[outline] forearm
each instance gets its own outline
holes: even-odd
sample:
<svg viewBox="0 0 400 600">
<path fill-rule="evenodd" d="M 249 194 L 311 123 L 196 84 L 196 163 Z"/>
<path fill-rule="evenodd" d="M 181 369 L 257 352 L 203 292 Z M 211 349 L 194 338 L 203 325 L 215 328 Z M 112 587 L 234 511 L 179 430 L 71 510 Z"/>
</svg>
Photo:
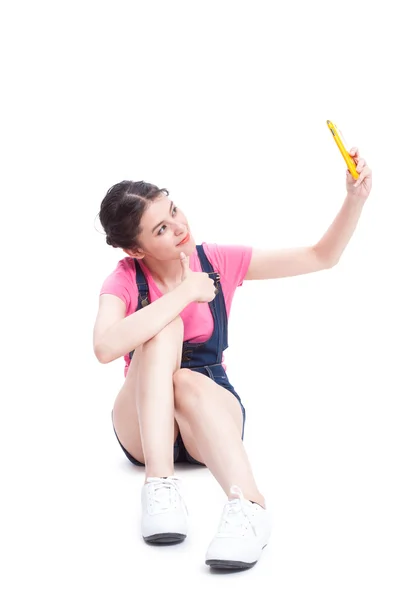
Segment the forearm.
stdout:
<svg viewBox="0 0 400 600">
<path fill-rule="evenodd" d="M 179 315 L 182 311 L 192 300 L 188 286 L 183 283 L 176 288 L 147 306 L 117 322 L 106 331 L 100 344 L 100 349 L 98 353 L 101 358 L 101 363 L 108 363 L 126 354 L 135 349 L 153 337 L 158 333 L 175 318 Z"/>
<path fill-rule="evenodd" d="M 347 195 L 342 207 L 334 220 L 324 235 L 314 247 L 314 248 L 321 260 L 332 266 L 337 263 L 351 238 L 354 232 L 362 212 L 365 201 Z"/>
</svg>

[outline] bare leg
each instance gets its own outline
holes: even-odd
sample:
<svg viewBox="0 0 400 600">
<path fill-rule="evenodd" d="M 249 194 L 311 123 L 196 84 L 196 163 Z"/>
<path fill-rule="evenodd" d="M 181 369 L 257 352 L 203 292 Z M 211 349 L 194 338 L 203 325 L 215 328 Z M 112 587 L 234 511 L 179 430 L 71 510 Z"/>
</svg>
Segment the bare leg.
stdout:
<svg viewBox="0 0 400 600">
<path fill-rule="evenodd" d="M 174 417 L 173 374 L 180 367 L 182 350 L 183 330 L 182 320 L 178 317 L 168 325 L 158 334 L 140 347 L 135 352 L 123 386 L 116 399 L 113 411 L 114 426 L 121 444 L 138 460 L 146 465 L 146 477 L 165 477 L 174 474 L 173 457 L 173 445 L 178 433 L 178 427 Z"/>
<path fill-rule="evenodd" d="M 235 485 L 240 487 L 245 498 L 259 504 L 265 508 L 265 501 L 258 489 L 252 471 L 251 466 L 241 439 L 242 425 L 242 411 L 236 398 L 229 392 L 204 375 L 185 369 L 181 369 L 175 372 L 174 378 L 176 419 L 178 423 L 185 446 L 192 457 L 206 464 L 228 496 L 230 497 L 230 486 Z"/>
</svg>

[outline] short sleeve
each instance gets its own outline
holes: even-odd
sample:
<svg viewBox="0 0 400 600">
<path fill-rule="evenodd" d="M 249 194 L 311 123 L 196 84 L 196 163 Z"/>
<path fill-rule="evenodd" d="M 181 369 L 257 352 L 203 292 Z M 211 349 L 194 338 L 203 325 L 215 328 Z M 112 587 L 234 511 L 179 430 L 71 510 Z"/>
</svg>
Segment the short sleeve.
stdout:
<svg viewBox="0 0 400 600">
<path fill-rule="evenodd" d="M 126 265 L 121 260 L 116 269 L 106 278 L 101 287 L 100 291 L 100 295 L 109 294 L 117 296 L 125 303 L 126 309 L 126 314 L 128 315 L 135 311 L 135 307 L 132 302 L 132 298 L 137 297 L 138 293 L 136 284 L 132 278 L 132 274 L 127 271 Z"/>
</svg>

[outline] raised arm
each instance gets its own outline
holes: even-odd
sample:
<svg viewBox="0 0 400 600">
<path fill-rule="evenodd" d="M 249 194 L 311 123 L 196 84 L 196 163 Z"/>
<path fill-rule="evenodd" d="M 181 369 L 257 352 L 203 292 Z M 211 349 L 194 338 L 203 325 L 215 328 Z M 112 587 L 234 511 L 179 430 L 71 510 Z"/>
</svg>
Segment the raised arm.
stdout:
<svg viewBox="0 0 400 600">
<path fill-rule="evenodd" d="M 337 264 L 352 236 L 359 220 L 363 207 L 371 189 L 372 181 L 372 174 L 364 159 L 360 158 L 357 149 L 353 148 L 350 153 L 355 160 L 360 177 L 356 182 L 347 170 L 346 178 L 347 196 L 338 214 L 322 238 L 313 246 L 279 250 L 271 250 L 253 249 L 252 258 L 245 279 L 251 280 L 287 277 L 310 273 L 330 268 Z"/>
</svg>

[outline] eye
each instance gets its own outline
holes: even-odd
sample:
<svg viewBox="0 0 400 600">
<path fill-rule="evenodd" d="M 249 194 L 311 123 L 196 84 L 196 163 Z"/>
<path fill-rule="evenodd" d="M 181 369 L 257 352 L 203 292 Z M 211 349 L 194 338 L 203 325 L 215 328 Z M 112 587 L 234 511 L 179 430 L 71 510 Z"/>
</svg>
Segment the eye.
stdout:
<svg viewBox="0 0 400 600">
<path fill-rule="evenodd" d="M 174 206 L 171 212 L 172 216 L 175 216 L 178 211 L 178 208 L 175 206 Z M 164 231 L 166 226 L 164 224 L 157 233 L 157 235 L 161 235 Z"/>
</svg>

